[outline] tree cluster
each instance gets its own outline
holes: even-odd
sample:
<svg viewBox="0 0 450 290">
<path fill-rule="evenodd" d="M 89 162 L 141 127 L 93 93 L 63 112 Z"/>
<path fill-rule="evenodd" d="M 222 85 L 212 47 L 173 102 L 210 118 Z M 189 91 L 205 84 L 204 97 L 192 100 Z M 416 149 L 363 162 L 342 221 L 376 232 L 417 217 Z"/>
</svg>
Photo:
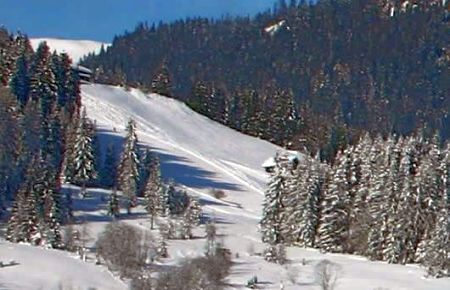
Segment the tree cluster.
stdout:
<svg viewBox="0 0 450 290">
<path fill-rule="evenodd" d="M 77 126 L 79 118 L 80 100 L 78 76 L 71 68 L 71 61 L 67 54 L 51 53 L 46 43 L 42 43 L 34 52 L 27 37 L 21 34 L 15 36 L 11 35 L 4 29 L 0 29 L 0 104 L 0 184 L 0 204 L 3 211 L 14 201 L 7 228 L 7 239 L 16 242 L 24 242 L 58 248 L 62 246 L 60 230 L 60 224 L 66 221 L 70 212 L 67 208 L 68 204 L 62 198 L 60 192 L 64 167 L 69 157 L 68 149 L 72 134 L 71 128 Z"/>
<path fill-rule="evenodd" d="M 421 136 L 377 138 L 371 139 L 367 133 L 358 143 L 339 152 L 331 165 L 322 163 L 318 159 L 305 156 L 295 170 L 282 165 L 277 157 L 277 164 L 271 177 L 265 197 L 263 216 L 261 222 L 262 240 L 272 246 L 281 243 L 309 247 L 314 247 L 326 252 L 347 253 L 364 255 L 373 260 L 381 260 L 393 263 L 421 263 L 427 267 L 431 276 L 445 276 L 450 274 L 450 228 L 449 221 L 450 199 L 450 146 L 441 147 L 437 137 L 428 139 Z"/>
</svg>

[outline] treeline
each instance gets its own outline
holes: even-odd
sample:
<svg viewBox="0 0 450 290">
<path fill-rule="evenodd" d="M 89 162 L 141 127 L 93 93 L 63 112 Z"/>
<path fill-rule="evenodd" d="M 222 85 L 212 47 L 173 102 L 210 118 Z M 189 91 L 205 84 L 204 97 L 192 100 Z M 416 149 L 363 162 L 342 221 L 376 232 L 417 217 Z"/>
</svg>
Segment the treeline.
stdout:
<svg viewBox="0 0 450 290">
<path fill-rule="evenodd" d="M 145 23 L 138 25 L 134 31 L 115 37 L 112 46 L 98 55 L 86 57 L 83 64 L 96 69 L 97 81 L 130 85 L 179 98 L 209 117 L 249 134 L 262 137 L 292 148 L 306 148 L 313 153 L 322 148 L 324 157 L 330 158 L 347 143 L 357 141 L 364 131 L 386 135 L 390 133 L 409 134 L 419 127 L 429 127 L 431 133 L 438 129 L 443 140 L 448 139 L 450 121 L 447 112 L 450 107 L 448 94 L 450 90 L 449 57 L 450 45 L 447 36 L 449 32 L 448 11 L 441 1 L 425 1 L 415 2 L 364 0 L 341 1 L 337 0 L 323 0 L 313 4 L 294 0 L 287 3 L 281 0 L 276 9 L 258 14 L 254 17 L 224 18 L 217 20 L 199 18 L 149 25 Z M 288 113 L 281 122 L 271 118 L 280 102 L 287 102 L 292 98 L 299 116 L 293 133 L 277 136 L 274 127 L 284 127 Z M 276 24 L 280 25 L 270 33 L 264 29 Z"/>
<path fill-rule="evenodd" d="M 78 124 L 81 103 L 79 91 L 78 76 L 71 68 L 71 59 L 65 54 L 51 53 L 48 46 L 43 42 L 34 53 L 27 36 L 21 35 L 13 36 L 1 28 L 0 33 L 0 121 L 0 203 L 3 217 L 9 204 L 14 200 L 6 235 L 9 240 L 60 247 L 60 224 L 68 219 L 69 215 L 66 197 L 60 194 L 61 178 L 64 174 L 64 167 L 68 156 L 66 152 L 73 134 L 73 130 Z"/>
<path fill-rule="evenodd" d="M 324 252 L 345 253 L 363 255 L 373 260 L 380 260 L 392 263 L 420 263 L 426 266 L 431 276 L 450 276 L 450 146 L 440 149 L 438 138 L 427 139 L 420 137 L 397 138 L 391 135 L 386 139 L 379 137 L 372 139 L 366 134 L 357 144 L 339 152 L 331 166 L 306 156 L 295 170 L 281 162 L 279 156 L 266 192 L 261 227 L 263 241 L 269 244 L 268 258 L 273 260 L 274 247 L 279 244 L 284 244 L 318 248 Z"/>
<path fill-rule="evenodd" d="M 130 121 L 127 127 L 127 134 L 121 155 L 112 144 L 102 157 L 95 123 L 88 118 L 85 110 L 81 111 L 81 101 L 78 74 L 72 67 L 70 58 L 65 54 L 51 53 L 45 42 L 39 45 L 36 51 L 32 49 L 28 38 L 24 35 L 11 35 L 5 30 L 0 30 L 0 71 L 2 76 L 0 90 L 0 204 L 2 219 L 8 219 L 6 238 L 14 242 L 24 242 L 58 248 L 64 247 L 60 225 L 73 222 L 71 192 L 67 191 L 63 195 L 62 184 L 67 182 L 81 186 L 81 198 L 86 197 L 86 186 L 98 186 L 121 189 L 124 196 L 123 202 L 128 214 L 137 204 L 137 197 L 154 193 L 148 187 L 153 186 L 158 193 L 158 209 L 162 212 L 176 213 L 185 209 L 190 202 L 186 194 L 176 192 L 172 185 L 165 186 L 161 181 L 158 159 L 149 152 L 139 149 L 134 122 Z M 119 216 L 119 198 L 116 193 L 111 195 L 109 209 L 110 215 Z"/>
</svg>

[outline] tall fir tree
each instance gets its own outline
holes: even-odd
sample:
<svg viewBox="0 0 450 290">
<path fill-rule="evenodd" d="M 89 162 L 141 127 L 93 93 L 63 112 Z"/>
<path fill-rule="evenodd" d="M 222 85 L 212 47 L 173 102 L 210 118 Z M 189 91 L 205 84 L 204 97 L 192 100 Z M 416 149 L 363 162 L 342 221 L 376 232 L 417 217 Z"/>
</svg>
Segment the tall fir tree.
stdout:
<svg viewBox="0 0 450 290">
<path fill-rule="evenodd" d="M 320 223 L 318 230 L 318 242 L 317 244 L 320 249 L 327 252 L 345 252 L 348 247 L 348 241 L 349 219 L 348 206 L 350 202 L 349 190 L 347 176 L 348 156 L 344 153 L 338 153 L 335 165 L 330 174 L 327 187 L 324 192 L 322 204 Z"/>
<path fill-rule="evenodd" d="M 135 121 L 131 119 L 128 123 L 126 130 L 127 132 L 119 166 L 118 175 L 118 184 L 124 195 L 126 199 L 126 208 L 128 213 L 131 213 L 131 209 L 136 205 L 137 199 L 136 201 L 137 186 L 139 175 L 138 168 L 139 164 L 138 153 L 138 142 L 136 132 L 136 126 Z"/>
<path fill-rule="evenodd" d="M 280 163 L 279 157 L 275 156 L 275 167 L 268 184 L 268 187 L 265 193 L 263 208 L 263 216 L 260 222 L 263 242 L 273 245 L 283 242 L 282 232 L 281 231 L 283 222 L 281 218 L 284 206 L 284 200 L 287 193 L 286 184 L 286 172 L 284 167 Z"/>
<path fill-rule="evenodd" d="M 86 184 L 91 180 L 96 177 L 95 162 L 94 154 L 92 144 L 93 137 L 92 135 L 92 131 L 90 128 L 91 125 L 89 119 L 87 118 L 86 111 L 84 110 L 80 119 L 76 133 L 76 139 L 74 147 L 73 156 L 74 167 L 73 170 L 74 180 L 80 183 L 82 187 L 81 195 L 84 197 L 86 196 Z"/>
<path fill-rule="evenodd" d="M 23 54 L 16 60 L 16 70 L 11 79 L 10 84 L 11 89 L 14 94 L 17 98 L 18 102 L 22 109 L 24 108 L 28 101 L 30 89 L 29 63 L 27 58 L 25 54 Z"/>
<path fill-rule="evenodd" d="M 190 197 L 189 205 L 188 206 L 183 214 L 182 225 L 182 234 L 183 238 L 187 239 L 191 239 L 193 236 L 192 229 L 200 224 L 201 217 L 202 213 L 201 209 L 200 204 L 196 198 L 192 197 Z"/>
</svg>

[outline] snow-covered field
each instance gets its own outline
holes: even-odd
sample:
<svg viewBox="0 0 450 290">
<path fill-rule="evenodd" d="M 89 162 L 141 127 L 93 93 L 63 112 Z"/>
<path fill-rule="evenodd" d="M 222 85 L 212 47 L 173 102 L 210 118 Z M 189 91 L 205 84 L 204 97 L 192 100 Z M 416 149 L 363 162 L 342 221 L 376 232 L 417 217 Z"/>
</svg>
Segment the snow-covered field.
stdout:
<svg viewBox="0 0 450 290">
<path fill-rule="evenodd" d="M 111 44 L 94 41 L 88 40 L 71 40 L 51 38 L 33 38 L 30 39 L 33 49 L 36 50 L 40 43 L 45 41 L 52 51 L 56 50 L 57 52 L 61 53 L 65 52 L 71 57 L 74 63 L 78 63 L 82 57 L 90 53 L 99 53 L 102 45 L 104 45 L 105 48 Z"/>
<path fill-rule="evenodd" d="M 136 121 L 138 138 L 141 144 L 153 149 L 160 156 L 163 177 L 173 179 L 191 194 L 199 196 L 207 216 L 215 218 L 224 245 L 232 251 L 235 263 L 228 281 L 231 289 L 242 289 L 248 279 L 257 274 L 260 289 L 279 289 L 282 280 L 286 289 L 320 289 L 314 280 L 313 267 L 320 260 L 327 259 L 341 265 L 340 278 L 336 289 L 347 290 L 359 289 L 424 290 L 439 290 L 450 289 L 450 279 L 424 279 L 424 269 L 414 265 L 401 266 L 369 261 L 363 257 L 329 254 L 322 254 L 312 249 L 288 248 L 289 264 L 285 266 L 267 263 L 256 253 L 261 253 L 264 247 L 260 240 L 258 228 L 264 189 L 267 177 L 261 166 L 262 162 L 280 149 L 271 143 L 247 136 L 216 123 L 194 112 L 179 101 L 156 95 L 146 95 L 137 90 L 126 91 L 121 88 L 99 85 L 83 85 L 82 90 L 82 101 L 90 118 L 96 120 L 100 133 L 100 140 L 103 147 L 110 143 L 121 144 L 124 133 L 124 127 L 130 117 Z M 101 266 L 95 266 L 92 260 L 84 263 L 67 253 L 2 242 L 0 246 L 0 259 L 4 261 L 15 260 L 19 265 L 0 268 L 0 289 L 57 289 L 58 283 L 68 281 L 74 288 L 85 289 L 89 286 L 101 289 L 126 289 L 126 286 Z M 109 193 L 105 190 L 89 189 L 90 197 L 86 201 L 76 200 L 77 216 L 88 222 L 93 239 L 109 220 L 105 215 L 103 197 Z M 169 263 L 175 263 L 180 259 L 203 254 L 205 240 L 200 238 L 189 241 L 169 241 Z M 132 216 L 123 215 L 123 220 L 145 230 L 149 230 L 149 222 L 143 209 L 139 208 Z M 223 190 L 227 193 L 224 199 L 218 200 L 207 194 L 211 188 Z M 298 270 L 299 276 L 296 286 L 289 282 L 288 275 L 292 268 Z M 204 233 L 201 227 L 194 232 L 201 238 Z"/>
</svg>

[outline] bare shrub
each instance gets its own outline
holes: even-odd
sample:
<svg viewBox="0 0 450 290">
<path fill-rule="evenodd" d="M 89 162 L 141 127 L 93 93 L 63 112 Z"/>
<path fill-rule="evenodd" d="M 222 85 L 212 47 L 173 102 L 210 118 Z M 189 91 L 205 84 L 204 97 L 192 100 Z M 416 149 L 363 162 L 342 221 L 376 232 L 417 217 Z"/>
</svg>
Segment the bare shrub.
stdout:
<svg viewBox="0 0 450 290">
<path fill-rule="evenodd" d="M 274 263 L 277 263 L 281 265 L 285 264 L 287 260 L 286 257 L 286 252 L 285 247 L 282 243 L 277 245 L 269 245 L 265 250 L 263 254 L 266 261 Z"/>
<path fill-rule="evenodd" d="M 143 232 L 130 225 L 115 222 L 107 225 L 104 231 L 100 236 L 96 243 L 97 249 L 97 253 L 106 263 L 109 269 L 114 271 L 118 271 L 122 277 L 130 277 L 142 268 L 145 264 L 148 252 L 151 248 L 151 239 L 149 235 L 144 235 Z"/>
<path fill-rule="evenodd" d="M 153 284 L 153 280 L 150 275 L 150 273 L 144 272 L 143 272 L 136 275 L 131 279 L 130 284 L 130 290 L 150 290 L 154 289 Z"/>
<path fill-rule="evenodd" d="M 335 289 L 338 280 L 340 275 L 341 270 L 340 266 L 330 261 L 326 260 L 321 260 L 315 267 L 314 271 L 316 279 L 316 283 L 320 286 L 322 290 L 331 290 Z"/>
<path fill-rule="evenodd" d="M 216 189 L 215 188 L 211 188 L 209 191 L 209 194 L 215 198 L 218 199 L 222 199 L 226 197 L 226 194 L 224 190 Z"/>
<path fill-rule="evenodd" d="M 217 251 L 215 255 L 197 258 L 186 261 L 179 267 L 160 275 L 156 284 L 156 290 L 190 290 L 194 289 L 215 290 L 219 290 L 225 288 L 224 279 L 228 276 L 231 266 L 231 260 L 229 252 L 225 249 Z"/>
<path fill-rule="evenodd" d="M 76 252 L 77 250 L 77 243 L 76 239 L 77 237 L 77 233 L 74 229 L 72 225 L 69 225 L 65 227 L 62 237 L 63 237 L 63 242 L 65 250 L 72 252 Z"/>
</svg>

